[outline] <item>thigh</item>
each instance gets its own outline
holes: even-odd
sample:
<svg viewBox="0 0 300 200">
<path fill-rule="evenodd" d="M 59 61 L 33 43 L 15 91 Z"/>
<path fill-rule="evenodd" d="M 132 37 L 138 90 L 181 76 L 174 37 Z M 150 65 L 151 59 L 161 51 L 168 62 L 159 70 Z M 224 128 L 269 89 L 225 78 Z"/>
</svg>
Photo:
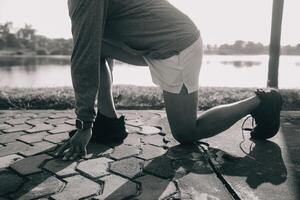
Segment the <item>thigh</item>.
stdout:
<svg viewBox="0 0 300 200">
<path fill-rule="evenodd" d="M 117 43 L 106 41 L 108 40 L 103 40 L 102 44 L 101 55 L 102 57 L 115 59 L 132 65 L 143 66 L 147 66 L 147 65 L 143 57 L 142 56 L 133 54 L 118 46 Z"/>
<path fill-rule="evenodd" d="M 164 91 L 164 98 L 166 109 L 167 116 L 172 133 L 175 138 L 180 142 L 187 142 L 193 138 L 193 131 L 196 125 L 197 114 L 198 100 L 198 91 L 188 94 L 186 89 L 184 85 L 182 89 L 179 94 L 172 93 Z"/>
</svg>

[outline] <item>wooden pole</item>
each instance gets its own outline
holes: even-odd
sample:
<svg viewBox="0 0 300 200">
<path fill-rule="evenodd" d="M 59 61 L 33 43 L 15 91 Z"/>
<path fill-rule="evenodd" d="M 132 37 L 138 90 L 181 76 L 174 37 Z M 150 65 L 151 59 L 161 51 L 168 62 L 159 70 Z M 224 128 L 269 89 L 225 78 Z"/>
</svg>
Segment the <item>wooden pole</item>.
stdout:
<svg viewBox="0 0 300 200">
<path fill-rule="evenodd" d="M 268 81 L 267 86 L 270 87 L 278 88 L 278 78 L 279 64 L 280 50 L 281 30 L 282 20 L 283 10 L 284 0 L 273 0 L 272 21 L 271 31 L 271 35 L 269 51 L 269 62 Z"/>
</svg>

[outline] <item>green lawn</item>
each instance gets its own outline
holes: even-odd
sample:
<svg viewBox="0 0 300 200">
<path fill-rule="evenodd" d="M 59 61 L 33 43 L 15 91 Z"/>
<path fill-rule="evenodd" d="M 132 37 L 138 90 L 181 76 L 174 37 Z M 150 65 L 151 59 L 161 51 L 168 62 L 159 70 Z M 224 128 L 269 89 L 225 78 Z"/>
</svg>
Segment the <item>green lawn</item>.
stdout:
<svg viewBox="0 0 300 200">
<path fill-rule="evenodd" d="M 74 93 L 72 89 L 63 87 L 61 88 L 42 88 L 34 89 L 28 88 L 24 89 L 16 88 L 1 88 L 0 93 L 0 109 L 70 109 L 75 107 Z M 115 86 L 113 91 L 116 107 L 119 109 L 162 109 L 164 105 L 161 91 L 155 87 L 123 86 Z M 232 88 L 210 87 L 201 87 L 199 94 L 199 109 L 203 110 L 222 104 L 230 103 L 252 96 L 255 88 Z M 300 110 L 300 90 L 291 89 L 287 90 L 281 90 L 284 100 L 284 110 Z"/>
</svg>

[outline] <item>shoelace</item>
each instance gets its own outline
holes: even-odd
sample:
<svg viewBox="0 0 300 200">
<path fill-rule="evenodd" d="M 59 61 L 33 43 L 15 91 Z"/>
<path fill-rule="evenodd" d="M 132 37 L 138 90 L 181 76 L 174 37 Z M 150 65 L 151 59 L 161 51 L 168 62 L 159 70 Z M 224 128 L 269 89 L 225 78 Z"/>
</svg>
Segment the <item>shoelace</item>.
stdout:
<svg viewBox="0 0 300 200">
<path fill-rule="evenodd" d="M 246 141 L 245 137 L 245 133 L 244 133 L 245 131 L 252 132 L 250 131 L 254 130 L 255 124 L 255 119 L 250 115 L 248 115 L 244 120 L 241 127 L 242 140 L 239 144 L 239 146 L 242 152 L 245 153 L 246 156 L 254 160 L 257 160 L 254 157 L 250 156 L 248 152 L 247 152 L 243 149 L 242 144 Z M 252 118 L 252 123 L 251 121 L 252 127 L 253 128 L 244 128 L 244 127 L 249 118 Z M 252 148 L 253 142 L 252 142 L 249 148 L 249 152 L 251 152 Z"/>
</svg>

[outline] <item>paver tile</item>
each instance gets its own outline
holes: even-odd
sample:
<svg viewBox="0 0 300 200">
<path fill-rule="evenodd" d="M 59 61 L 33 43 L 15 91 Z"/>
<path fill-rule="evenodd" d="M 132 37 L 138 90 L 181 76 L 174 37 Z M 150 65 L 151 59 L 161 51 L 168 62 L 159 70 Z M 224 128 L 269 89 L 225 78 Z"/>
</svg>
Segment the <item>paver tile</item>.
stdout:
<svg viewBox="0 0 300 200">
<path fill-rule="evenodd" d="M 165 143 L 163 139 L 164 139 L 164 137 L 160 135 L 152 135 L 150 136 L 144 137 L 142 140 L 143 142 L 147 144 L 151 144 L 157 146 L 162 147 L 167 145 L 167 143 Z"/>
<path fill-rule="evenodd" d="M 24 151 L 25 151 L 31 147 L 31 146 L 28 145 L 24 143 L 20 142 L 16 141 L 18 142 L 9 143 L 5 146 L 4 147 L 0 147 L 0 157 L 12 154 L 18 153 Z"/>
<path fill-rule="evenodd" d="M 24 180 L 19 176 L 13 172 L 6 170 L 1 172 L 0 173 L 0 196 L 1 196 L 8 193 L 15 192 L 22 184 Z"/>
<path fill-rule="evenodd" d="M 101 158 L 92 159 L 85 161 L 81 162 L 78 164 L 77 169 L 78 170 L 82 173 L 92 178 L 98 178 L 109 174 L 108 170 L 109 164 L 109 162 L 112 162 L 113 160 L 103 157 Z"/>
<path fill-rule="evenodd" d="M 147 161 L 145 162 L 144 171 L 153 175 L 164 178 L 170 179 L 174 177 L 176 170 L 173 165 L 172 162 L 172 160 L 168 158 L 168 157 L 164 155 L 165 156 L 158 157 L 152 160 Z"/>
<path fill-rule="evenodd" d="M 136 155 L 138 155 L 139 151 L 139 149 L 137 147 L 125 145 L 121 145 L 116 147 L 115 147 L 113 151 L 110 155 L 111 158 L 116 159 L 120 159 Z"/>
<path fill-rule="evenodd" d="M 3 156 L 5 157 L 0 157 L 0 169 L 6 168 L 13 164 L 14 163 L 22 159 L 23 159 L 23 157 L 19 155 L 15 154 L 11 154 L 13 155 Z"/>
<path fill-rule="evenodd" d="M 130 178 L 133 178 L 142 175 L 143 165 L 144 164 L 143 160 L 137 158 L 131 157 L 125 159 L 113 162 L 110 165 L 110 171 L 114 172 L 123 176 Z"/>
<path fill-rule="evenodd" d="M 86 159 L 97 158 L 103 156 L 109 155 L 113 150 L 113 148 L 106 146 L 102 144 L 94 143 L 90 143 L 89 145 L 88 143 L 87 150 L 87 154 Z"/>
<path fill-rule="evenodd" d="M 26 124 L 22 124 L 20 125 L 16 125 L 7 129 L 1 130 L 5 133 L 10 133 L 14 132 L 25 131 L 33 127 L 31 126 Z"/>
<path fill-rule="evenodd" d="M 100 185 L 82 176 L 78 175 L 67 178 L 63 179 L 67 182 L 67 184 L 63 191 L 52 196 L 51 197 L 56 200 L 76 200 L 80 199 L 94 195 L 98 195 L 99 194 L 101 189 Z"/>
<path fill-rule="evenodd" d="M 75 129 L 75 127 L 67 124 L 59 124 L 61 125 L 57 125 L 57 127 L 56 127 L 50 131 L 49 132 L 53 134 L 61 133 L 66 132 L 68 132 Z"/>
<path fill-rule="evenodd" d="M 34 133 L 39 132 L 52 130 L 54 127 L 52 125 L 42 124 L 38 124 L 36 125 L 32 128 L 31 129 L 27 129 L 26 132 L 30 133 Z"/>
<path fill-rule="evenodd" d="M 11 128 L 13 126 L 6 124 L 0 124 L 0 130 L 3 130 Z"/>
<path fill-rule="evenodd" d="M 27 117 L 25 118 L 16 118 L 7 120 L 6 123 L 10 124 L 11 125 L 16 125 L 25 124 L 25 122 L 30 118 Z"/>
<path fill-rule="evenodd" d="M 33 146 L 31 146 L 25 150 L 24 151 L 20 151 L 21 154 L 25 156 L 30 156 L 46 152 L 52 151 L 57 145 L 44 141 L 36 143 L 34 143 Z"/>
<path fill-rule="evenodd" d="M 54 143 L 58 143 L 57 144 L 62 142 L 68 139 L 69 139 L 69 135 L 67 132 L 65 133 L 56 134 L 52 135 L 46 135 L 48 136 L 44 137 L 44 140 Z"/>
<path fill-rule="evenodd" d="M 10 196 L 14 199 L 25 200 L 32 199 L 36 199 L 42 197 L 51 195 L 58 192 L 63 188 L 64 184 L 64 183 L 55 177 L 50 175 L 46 173 L 41 173 L 33 175 L 26 177 L 29 179 L 17 192 Z"/>
<path fill-rule="evenodd" d="M 4 134 L 0 135 L 0 141 L 3 145 L 4 144 L 12 142 L 15 142 L 17 138 L 21 137 L 19 136 L 26 134 L 23 132 L 15 132 L 8 134 Z"/>
<path fill-rule="evenodd" d="M 45 136 L 50 135 L 46 132 L 38 132 L 40 133 L 35 133 L 23 135 L 17 138 L 17 139 L 26 143 L 30 143 L 30 144 L 32 143 L 41 142 Z"/>
<path fill-rule="evenodd" d="M 93 199 L 102 200 L 109 200 L 124 199 L 138 195 L 137 194 L 137 184 L 127 179 L 114 175 L 110 175 L 102 178 L 100 180 L 104 182 L 104 186 L 102 194 L 93 198 Z"/>
<path fill-rule="evenodd" d="M 49 119 L 45 121 L 46 123 L 54 125 L 58 125 L 63 124 L 68 120 L 72 120 L 73 119 L 63 118 L 56 118 L 54 119 Z M 73 121 L 75 121 L 74 119 Z"/>
<path fill-rule="evenodd" d="M 144 136 L 138 134 L 132 133 L 134 134 L 128 134 L 128 135 L 123 142 L 123 144 L 125 144 L 133 146 L 141 146 L 142 139 Z"/>
<path fill-rule="evenodd" d="M 44 166 L 43 168 L 48 170 L 57 175 L 61 177 L 69 176 L 78 174 L 78 173 L 75 169 L 77 165 L 77 162 L 69 161 L 65 161 L 58 159 L 55 159 L 48 161 Z"/>
<path fill-rule="evenodd" d="M 140 130 L 137 132 L 144 135 L 155 135 L 161 133 L 161 130 L 153 126 L 140 126 Z"/>
<path fill-rule="evenodd" d="M 232 199 L 231 195 L 228 193 L 225 187 L 220 180 L 215 177 L 217 176 L 215 176 L 204 174 L 203 174 L 190 173 L 185 176 L 179 179 L 178 180 L 178 184 L 180 192 L 182 196 L 182 198 L 184 197 L 188 197 L 191 199 L 221 199 L 228 200 Z"/>
<path fill-rule="evenodd" d="M 135 127 L 143 125 L 143 123 L 139 120 L 141 119 L 131 119 L 133 120 L 128 120 L 124 122 L 128 125 L 135 126 Z"/>
<path fill-rule="evenodd" d="M 73 119 L 69 119 L 64 122 L 67 123 L 67 124 L 75 126 L 75 120 Z"/>
<path fill-rule="evenodd" d="M 49 156 L 44 154 L 42 154 L 40 155 L 33 156 L 31 157 L 25 158 L 16 162 L 10 166 L 12 169 L 16 171 L 20 174 L 25 176 L 31 174 L 39 172 L 43 171 L 42 170 L 40 167 L 42 163 L 49 159 L 53 158 Z"/>
<path fill-rule="evenodd" d="M 70 113 L 64 112 L 56 112 L 56 113 L 48 117 L 52 119 L 63 118 L 73 118 L 74 115 Z"/>
<path fill-rule="evenodd" d="M 163 148 L 151 145 L 143 145 L 142 147 L 142 151 L 137 157 L 147 160 L 153 159 L 153 158 L 161 156 L 166 153 L 166 149 L 165 151 Z"/>
<path fill-rule="evenodd" d="M 142 200 L 164 199 L 170 196 L 175 193 L 176 193 L 176 187 L 174 183 L 169 181 L 170 180 L 161 179 L 157 177 L 149 175 L 146 175 L 135 180 L 141 183 L 141 188 L 142 192 L 138 197 L 137 199 Z"/>
<path fill-rule="evenodd" d="M 33 118 L 35 119 L 30 119 L 26 121 L 27 124 L 32 125 L 34 126 L 39 124 L 43 124 L 48 118 Z"/>
</svg>

